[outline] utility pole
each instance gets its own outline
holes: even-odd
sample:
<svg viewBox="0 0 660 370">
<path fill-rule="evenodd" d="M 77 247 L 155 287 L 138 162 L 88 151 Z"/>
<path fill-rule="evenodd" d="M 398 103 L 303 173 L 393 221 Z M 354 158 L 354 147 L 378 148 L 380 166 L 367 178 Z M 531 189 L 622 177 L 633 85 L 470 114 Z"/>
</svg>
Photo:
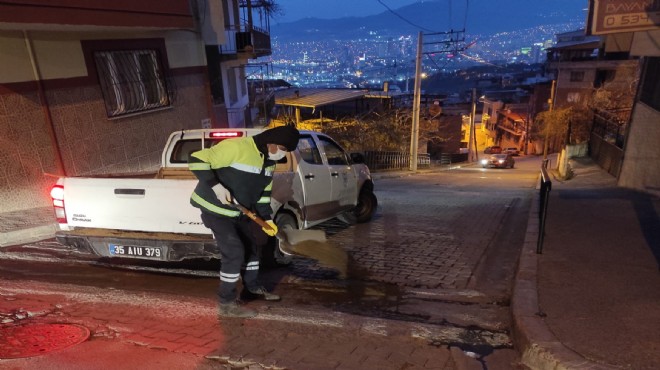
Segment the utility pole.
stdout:
<svg viewBox="0 0 660 370">
<path fill-rule="evenodd" d="M 423 52 L 423 36 L 422 32 L 418 32 L 418 40 L 416 60 L 414 89 L 413 112 L 411 132 L 410 157 L 410 171 L 417 171 L 417 160 L 419 133 L 419 122 L 421 98 L 422 62 L 422 54 L 432 55 L 436 53 L 456 53 L 465 49 L 455 46 L 460 42 L 464 42 L 464 30 L 460 31 L 452 31 L 446 32 L 432 33 L 428 34 L 432 40 L 441 37 L 449 38 L 438 41 L 433 41 L 427 44 L 433 46 L 433 51 Z M 408 91 L 408 86 L 406 83 L 406 91 Z"/>
<path fill-rule="evenodd" d="M 556 80 L 552 80 L 551 89 L 551 95 L 549 101 L 548 99 L 549 107 L 549 111 L 552 111 L 554 107 L 554 103 L 556 86 Z M 544 141 L 544 143 L 543 160 L 547 160 L 548 151 L 549 139 L 549 135 L 546 127 L 546 131 Z"/>
<path fill-rule="evenodd" d="M 422 32 L 418 32 L 417 54 L 416 59 L 415 78 L 414 91 L 413 112 L 411 134 L 410 157 L 410 171 L 417 171 L 417 158 L 419 134 L 419 122 L 421 98 L 421 72 L 422 68 L 421 64 L 422 50 L 423 45 L 422 42 Z"/>
<path fill-rule="evenodd" d="M 470 119 L 470 135 L 468 143 L 468 152 L 470 162 L 478 160 L 478 152 L 476 136 L 476 126 L 475 122 L 476 110 L 476 88 L 472 88 L 472 101 Z"/>
</svg>

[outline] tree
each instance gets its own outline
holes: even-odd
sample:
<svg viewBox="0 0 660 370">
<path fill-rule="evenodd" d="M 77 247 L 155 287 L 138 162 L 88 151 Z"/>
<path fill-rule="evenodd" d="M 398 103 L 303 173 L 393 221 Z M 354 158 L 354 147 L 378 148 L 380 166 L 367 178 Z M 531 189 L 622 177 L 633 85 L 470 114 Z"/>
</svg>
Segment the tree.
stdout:
<svg viewBox="0 0 660 370">
<path fill-rule="evenodd" d="M 592 118 L 591 109 L 585 106 L 572 106 L 570 107 L 541 112 L 535 117 L 535 126 L 539 129 L 534 133 L 535 139 L 545 138 L 547 147 L 547 141 L 560 138 L 565 138 L 564 144 L 578 144 L 589 140 Z M 548 154 L 546 148 L 545 151 L 544 155 Z"/>
<path fill-rule="evenodd" d="M 325 121 L 323 127 L 316 128 L 329 134 L 347 150 L 360 151 L 368 150 L 381 151 L 396 151 L 405 152 L 410 149 L 410 142 L 412 122 L 412 112 L 410 108 L 398 108 L 379 113 L 374 111 L 355 117 L 348 117 L 338 121 Z M 442 112 L 438 111 L 433 114 L 424 111 L 420 116 L 419 141 L 424 143 L 430 141 L 440 142 L 448 140 L 441 127 L 439 117 Z"/>
</svg>

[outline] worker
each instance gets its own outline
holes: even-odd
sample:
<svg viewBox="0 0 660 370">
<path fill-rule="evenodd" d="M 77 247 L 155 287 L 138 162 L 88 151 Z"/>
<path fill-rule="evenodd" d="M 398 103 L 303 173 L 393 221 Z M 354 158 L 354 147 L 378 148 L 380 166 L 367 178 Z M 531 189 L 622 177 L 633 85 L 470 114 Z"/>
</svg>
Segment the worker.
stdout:
<svg viewBox="0 0 660 370">
<path fill-rule="evenodd" d="M 257 312 L 240 305 L 237 285 L 242 278 L 242 293 L 252 297 L 277 302 L 281 297 L 267 291 L 258 281 L 259 263 L 259 253 L 252 221 L 231 204 L 235 202 L 254 212 L 266 221 L 270 228 L 261 228 L 268 236 L 275 236 L 278 229 L 271 217 L 272 210 L 270 203 L 273 174 L 276 162 L 284 157 L 286 153 L 296 149 L 299 138 L 299 131 L 292 125 L 285 125 L 266 130 L 254 136 L 225 139 L 212 147 L 192 153 L 189 159 L 189 168 L 195 175 L 199 181 L 191 197 L 191 204 L 201 210 L 202 223 L 213 232 L 221 256 L 220 283 L 218 291 L 219 303 L 218 316 L 223 317 L 240 317 L 247 318 L 256 316 Z"/>
</svg>

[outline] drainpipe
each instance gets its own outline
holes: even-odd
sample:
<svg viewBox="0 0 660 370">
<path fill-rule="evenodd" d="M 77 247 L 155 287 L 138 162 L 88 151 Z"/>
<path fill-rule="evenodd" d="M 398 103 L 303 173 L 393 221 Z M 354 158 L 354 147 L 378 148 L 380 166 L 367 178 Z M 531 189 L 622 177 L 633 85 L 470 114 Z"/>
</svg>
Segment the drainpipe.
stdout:
<svg viewBox="0 0 660 370">
<path fill-rule="evenodd" d="M 64 167 L 62 157 L 57 138 L 51 113 L 42 82 L 40 73 L 36 59 L 35 59 L 33 46 L 27 31 L 24 30 L 23 33 L 26 46 L 29 56 L 33 73 L 33 75 L 37 85 L 37 93 L 39 98 L 39 102 L 47 125 L 46 126 L 51 141 L 51 145 L 55 159 L 55 163 L 57 170 L 57 176 L 66 176 L 65 168 Z"/>
</svg>

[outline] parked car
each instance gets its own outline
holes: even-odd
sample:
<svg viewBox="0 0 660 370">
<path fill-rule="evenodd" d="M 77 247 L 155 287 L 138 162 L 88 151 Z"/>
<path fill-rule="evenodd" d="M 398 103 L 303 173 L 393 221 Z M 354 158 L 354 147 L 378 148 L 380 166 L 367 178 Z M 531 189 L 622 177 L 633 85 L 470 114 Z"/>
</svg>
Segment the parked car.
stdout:
<svg viewBox="0 0 660 370">
<path fill-rule="evenodd" d="M 503 150 L 503 153 L 508 154 L 510 154 L 514 156 L 519 156 L 520 154 L 520 152 L 518 148 L 514 147 L 508 147 Z"/>
<path fill-rule="evenodd" d="M 484 158 L 481 162 L 483 168 L 491 167 L 500 168 L 514 168 L 515 160 L 511 154 L 493 154 L 488 158 Z"/>
<path fill-rule="evenodd" d="M 502 153 L 502 148 L 499 146 L 488 146 L 490 147 L 486 147 L 484 151 L 485 154 L 497 154 Z"/>
</svg>

